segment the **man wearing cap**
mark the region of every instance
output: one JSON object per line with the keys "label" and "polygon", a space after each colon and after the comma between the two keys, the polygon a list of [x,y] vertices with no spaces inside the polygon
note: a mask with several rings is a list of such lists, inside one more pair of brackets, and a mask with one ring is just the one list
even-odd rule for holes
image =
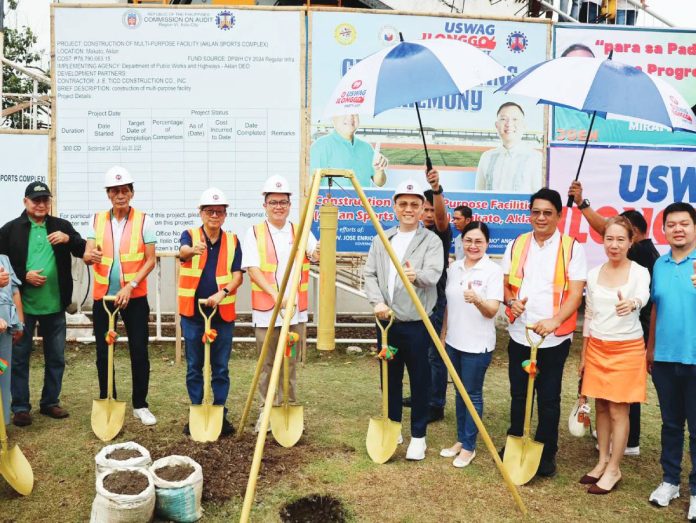
{"label": "man wearing cap", "polygon": [[[375,237],[372,242],[364,270],[366,295],[377,317],[386,326],[391,312],[396,317],[388,335],[388,345],[396,347],[397,352],[388,365],[388,387],[389,419],[400,422],[402,418],[402,381],[405,366],[409,373],[411,392],[411,441],[407,450],[406,460],[423,460],[427,446],[425,439],[428,420],[428,406],[430,394],[431,372],[428,357],[428,348],[431,342],[430,336],[398,273],[379,237]],[[433,233],[425,228],[418,228],[423,213],[425,197],[421,188],[415,181],[409,180],[400,184],[394,194],[394,209],[399,225],[384,232],[428,316],[433,312],[437,299],[437,284],[443,270],[443,248],[441,240]]]}
{"label": "man wearing cap", "polygon": [[[293,262],[289,257],[295,234],[301,233],[296,225],[288,221],[291,204],[291,191],[288,181],[281,176],[274,175],[267,179],[263,187],[264,207],[267,219],[247,230],[242,247],[243,257],[242,268],[248,271],[252,284],[252,321],[254,325],[257,350],[260,353],[270,322],[272,311],[277,301],[281,299],[283,308],[288,297],[289,283],[285,296],[280,297],[278,293],[287,264]],[[301,268],[301,277],[294,314],[291,321],[290,331],[299,334],[297,355],[302,353],[306,342],[306,324],[308,317],[309,258],[318,259],[318,242],[310,231],[306,248],[306,256]],[[258,393],[262,409],[265,402],[283,317],[278,315],[271,337],[268,351],[264,360],[259,381]],[[288,400],[292,403],[296,401],[296,356],[289,360],[290,379]],[[278,405],[283,401],[282,387],[278,387],[274,405]],[[261,416],[258,417],[255,431],[259,429]]]}
{"label": "man wearing cap", "polygon": [[101,399],[107,398],[107,384],[108,346],[105,338],[108,328],[108,317],[102,301],[105,296],[115,296],[114,305],[120,307],[119,314],[126,328],[131,363],[133,415],[146,425],[154,425],[157,420],[150,411],[146,400],[148,392],[150,366],[148,354],[148,322],[150,309],[147,300],[147,277],[154,267],[156,260],[155,253],[156,235],[152,219],[129,205],[134,195],[134,182],[129,172],[123,167],[115,166],[108,170],[105,176],[105,187],[107,196],[113,205],[111,209],[97,213],[87,237],[87,251],[85,262],[94,266],[93,307],[93,316],[97,353],[96,361]]}
{"label": "man wearing cap", "polygon": [[22,284],[20,289],[24,314],[24,334],[15,344],[12,351],[11,380],[13,423],[18,426],[26,426],[32,424],[29,383],[30,357],[35,326],[39,324],[43,339],[44,361],[44,382],[40,404],[40,413],[56,419],[68,417],[68,411],[61,407],[59,398],[65,366],[64,351],[66,335],[65,311],[72,299],[73,282],[71,271],[71,255],[82,258],[85,251],[85,242],[68,221],[50,215],[51,192],[44,182],[32,182],[26,187],[24,201],[25,209],[19,217],[5,224],[0,230],[0,254],[6,254]]}
{"label": "man wearing cap", "polygon": [[[214,405],[225,405],[230,387],[228,365],[231,354],[233,334],[236,316],[235,304],[237,288],[242,284],[242,252],[236,235],[221,229],[226,217],[228,204],[224,193],[216,188],[210,188],[203,192],[199,202],[199,213],[203,224],[199,227],[186,230],[181,234],[179,256],[181,264],[178,291],[178,300],[186,351],[187,368],[186,383],[192,405],[202,405],[203,395],[204,334],[206,336],[204,321],[198,310],[198,300],[206,300],[204,311],[210,315],[212,307],[217,307],[217,313],[213,316],[211,329],[215,331],[211,343],[211,381]],[[233,434],[234,428],[225,416],[222,427],[222,435]],[[188,422],[184,430],[184,434],[189,434]]]}

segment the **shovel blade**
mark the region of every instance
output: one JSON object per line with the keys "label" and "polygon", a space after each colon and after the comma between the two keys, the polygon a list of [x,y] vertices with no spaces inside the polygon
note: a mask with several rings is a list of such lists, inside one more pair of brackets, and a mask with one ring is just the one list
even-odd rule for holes
{"label": "shovel blade", "polygon": [[288,448],[292,447],[298,442],[302,435],[304,426],[303,421],[303,406],[299,405],[280,405],[282,406],[272,407],[270,415],[270,424],[272,433],[276,441],[282,446]]}
{"label": "shovel blade", "polygon": [[126,405],[125,401],[121,401],[113,399],[100,399],[98,400],[93,400],[93,405],[91,415],[91,424],[94,434],[101,440],[105,442],[112,440],[121,430],[124,424]]}
{"label": "shovel blade", "polygon": [[523,485],[530,481],[535,475],[538,469],[540,463],[544,444],[527,437],[508,436],[507,438],[503,463],[513,483],[518,486]]}
{"label": "shovel blade", "polygon": [[189,427],[191,439],[197,442],[212,442],[217,440],[221,433],[224,415],[224,407],[221,405],[193,405],[190,407],[189,420]]}
{"label": "shovel blade", "polygon": [[395,452],[398,445],[398,439],[401,433],[401,423],[379,417],[374,417],[370,419],[366,438],[366,446],[368,454],[372,461],[378,464],[382,464],[387,462]]}
{"label": "shovel blade", "polygon": [[20,494],[26,496],[32,492],[34,481],[33,472],[31,466],[17,445],[7,451],[0,451],[0,473],[12,488]]}

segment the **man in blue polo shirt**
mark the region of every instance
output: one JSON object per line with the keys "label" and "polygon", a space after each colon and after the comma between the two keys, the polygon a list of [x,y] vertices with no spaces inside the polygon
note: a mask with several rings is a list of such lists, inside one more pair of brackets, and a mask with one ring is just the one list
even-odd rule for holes
{"label": "man in blue polo shirt", "polygon": [[652,493],[649,499],[651,503],[663,507],[679,496],[679,489],[684,438],[684,424],[688,423],[692,469],[689,476],[690,496],[689,520],[696,519],[696,280],[696,211],[689,203],[679,202],[668,205],[663,214],[663,226],[666,239],[672,250],[656,260],[653,270],[652,294],[653,304],[649,342],[647,350],[648,368],[651,372],[659,401],[662,419],[661,442],[661,463],[663,471],[663,481]]}
{"label": "man in blue polo shirt", "polygon": [[320,138],[313,143],[310,150],[310,175],[317,168],[351,169],[362,187],[368,188],[372,186],[382,187],[386,182],[385,170],[388,165],[388,159],[383,155],[375,152],[370,144],[356,137],[355,133],[359,126],[359,119],[358,114],[333,117],[334,132]]}

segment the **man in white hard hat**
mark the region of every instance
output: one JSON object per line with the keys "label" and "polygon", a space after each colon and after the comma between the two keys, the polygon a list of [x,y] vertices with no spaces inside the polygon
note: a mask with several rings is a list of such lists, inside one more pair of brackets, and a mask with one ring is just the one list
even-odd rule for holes
{"label": "man in white hard hat", "polygon": [[[107,398],[107,384],[108,346],[106,341],[108,318],[102,302],[104,296],[116,296],[114,304],[120,308],[119,314],[126,328],[131,362],[133,415],[146,425],[154,425],[157,420],[149,410],[147,401],[150,367],[148,352],[148,322],[150,310],[147,300],[147,277],[156,264],[155,248],[156,236],[153,220],[144,213],[130,206],[134,193],[134,180],[124,167],[114,166],[106,172],[104,187],[113,208],[95,214],[92,225],[88,233],[85,261],[93,266],[94,281],[93,292],[93,316],[97,353],[96,361],[101,398]],[[114,397],[117,389],[114,383]]]}
{"label": "man in white hard hat", "polygon": [[[242,268],[248,271],[252,284],[252,320],[254,324],[257,349],[260,353],[269,325],[273,307],[278,300],[285,304],[290,285],[284,297],[279,296],[279,289],[287,264],[292,262],[289,257],[295,234],[301,233],[296,225],[288,221],[291,205],[290,197],[292,193],[288,181],[281,176],[275,175],[267,179],[263,187],[264,207],[267,219],[247,230],[243,243],[243,257]],[[295,312],[291,321],[290,331],[297,333],[300,338],[296,354],[301,354],[306,342],[306,324],[308,317],[309,258],[318,259],[318,242],[310,231],[306,249],[306,257],[302,266],[301,280],[296,302]],[[263,407],[270,380],[276,348],[283,319],[278,315],[273,331],[268,352],[264,360],[259,382],[258,393]],[[290,373],[289,402],[296,402],[296,375],[295,368],[296,356],[290,359]],[[282,387],[278,387],[274,404],[279,405],[283,400]],[[260,416],[255,428],[258,432]]]}
{"label": "man in white hard hat", "polygon": [[[181,234],[179,255],[181,263],[178,291],[179,310],[185,343],[187,366],[186,385],[192,405],[202,405],[203,393],[204,336],[211,335],[211,381],[214,405],[225,405],[228,396],[230,385],[228,366],[231,353],[236,314],[235,305],[237,288],[242,284],[242,251],[236,235],[222,229],[227,214],[228,202],[223,192],[216,188],[210,188],[202,193],[199,203],[199,213],[203,224],[199,227],[186,230]],[[217,312],[213,317],[211,327],[216,333],[205,332],[204,321],[198,310],[198,299],[207,300],[204,309],[208,315],[213,307],[217,307]],[[234,428],[226,418],[227,411],[226,406],[221,435],[233,434]],[[184,430],[184,434],[189,434],[188,422]]]}
{"label": "man in white hard hat", "polygon": [[[379,237],[375,237],[369,251],[364,271],[366,295],[377,317],[386,326],[391,311],[396,319],[388,333],[388,344],[398,350],[388,365],[389,419],[400,422],[402,418],[402,383],[405,366],[408,371],[411,391],[411,440],[406,455],[407,460],[423,460],[427,446],[425,439],[428,421],[431,375],[428,353],[431,338]],[[385,231],[392,247],[427,314],[431,316],[437,300],[437,283],[443,271],[443,244],[436,234],[418,225],[423,213],[425,198],[422,188],[412,179],[399,184],[394,194],[394,210],[399,225]]]}

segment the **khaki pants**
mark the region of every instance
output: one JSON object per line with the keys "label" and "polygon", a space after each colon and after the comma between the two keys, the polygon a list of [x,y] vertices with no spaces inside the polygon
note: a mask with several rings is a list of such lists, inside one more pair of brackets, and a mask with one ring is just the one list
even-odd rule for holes
{"label": "khaki pants", "polygon": [[[269,385],[281,327],[275,327],[272,333],[267,353],[263,363],[260,375],[258,387],[258,395],[261,407],[265,405],[265,400]],[[296,363],[299,356],[304,352],[306,341],[306,323],[298,323],[300,324],[290,326],[290,331],[298,333],[300,337],[296,351],[296,357],[289,359],[289,403],[296,403]],[[261,327],[256,327],[255,332],[257,355],[260,355],[266,333],[268,329]],[[281,405],[283,398],[283,368],[281,364],[281,369],[278,386],[275,397],[274,406]]]}

